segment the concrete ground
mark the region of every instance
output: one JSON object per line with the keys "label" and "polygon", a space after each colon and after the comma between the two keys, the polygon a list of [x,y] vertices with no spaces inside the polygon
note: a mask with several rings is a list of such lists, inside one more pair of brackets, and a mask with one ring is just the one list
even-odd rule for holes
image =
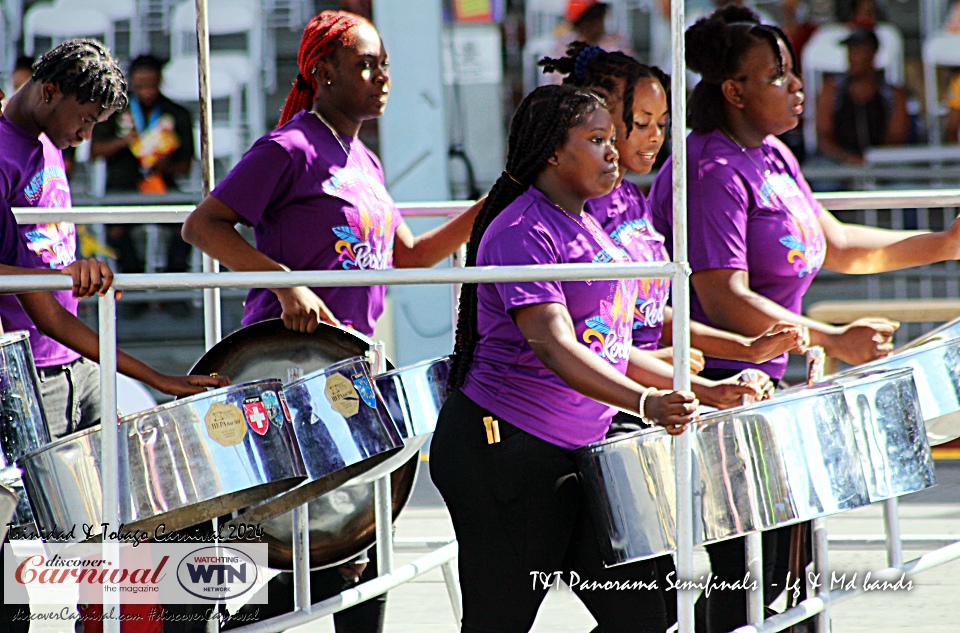
{"label": "concrete ground", "polygon": [[[911,591],[876,591],[835,606],[832,610],[833,632],[838,633],[858,633],[908,630],[918,633],[945,633],[960,630],[957,617],[953,610],[960,587],[960,560],[910,577],[914,584]],[[386,633],[454,633],[458,630],[439,568],[390,592],[385,627]],[[902,499],[900,509],[902,531],[905,537],[921,535],[942,535],[960,539],[960,461],[937,461],[938,487]],[[424,539],[452,537],[453,531],[449,516],[424,467],[410,502],[397,522],[397,537]],[[573,594],[566,588],[549,592],[533,629],[537,633],[588,633],[595,625],[594,620]],[[885,553],[881,546],[833,543],[830,550],[831,569],[850,576],[886,567]],[[882,506],[875,505],[827,519],[832,536],[866,535],[883,536]],[[333,633],[331,617],[292,629],[288,633]],[[70,625],[47,622],[34,624],[30,633],[74,633]],[[695,553],[696,576],[708,572],[707,555],[698,549]],[[395,566],[411,562],[423,554],[402,552],[396,554]],[[904,557],[909,560],[932,548],[911,544]]]}

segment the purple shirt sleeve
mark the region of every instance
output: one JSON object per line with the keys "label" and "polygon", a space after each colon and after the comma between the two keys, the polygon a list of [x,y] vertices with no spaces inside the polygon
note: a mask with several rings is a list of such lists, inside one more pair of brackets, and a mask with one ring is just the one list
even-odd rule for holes
{"label": "purple shirt sleeve", "polygon": [[[559,263],[560,259],[558,250],[552,237],[543,227],[536,225],[530,227],[524,222],[519,222],[507,228],[485,243],[481,257],[482,265],[522,265]],[[544,281],[540,282],[511,282],[494,284],[507,310],[518,307],[542,303],[558,303],[566,306],[566,299],[560,281]]]}
{"label": "purple shirt sleeve", "polygon": [[278,144],[271,141],[261,141],[254,144],[232,170],[214,189],[210,194],[238,213],[249,226],[257,225],[270,205],[277,197],[277,191],[287,191],[293,187],[290,155]]}
{"label": "purple shirt sleeve", "polygon": [[749,204],[747,188],[739,175],[716,164],[708,164],[704,169],[695,191],[696,199],[690,204],[689,233],[689,260],[693,271],[715,268],[728,268],[748,270],[747,249],[747,221]]}

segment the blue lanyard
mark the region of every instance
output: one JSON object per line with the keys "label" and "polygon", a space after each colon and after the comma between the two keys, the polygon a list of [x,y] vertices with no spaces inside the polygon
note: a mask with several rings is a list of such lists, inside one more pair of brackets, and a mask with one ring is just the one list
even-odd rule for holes
{"label": "blue lanyard", "polygon": [[159,103],[155,103],[150,113],[150,118],[148,122],[145,120],[142,105],[136,97],[130,98],[130,109],[137,131],[141,133],[149,129],[159,120],[161,113]]}

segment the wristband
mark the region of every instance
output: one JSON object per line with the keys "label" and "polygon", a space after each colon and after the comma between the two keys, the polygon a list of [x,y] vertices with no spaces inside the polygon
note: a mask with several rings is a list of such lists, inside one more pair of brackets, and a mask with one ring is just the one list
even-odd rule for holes
{"label": "wristband", "polygon": [[647,397],[658,390],[654,387],[647,387],[640,397],[638,405],[638,414],[643,422],[651,426],[655,426],[657,423],[645,416],[645,406]]}

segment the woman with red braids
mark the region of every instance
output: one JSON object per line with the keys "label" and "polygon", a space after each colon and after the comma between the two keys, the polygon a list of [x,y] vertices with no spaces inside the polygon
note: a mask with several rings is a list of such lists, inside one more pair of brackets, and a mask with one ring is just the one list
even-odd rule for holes
{"label": "woman with red braids", "polygon": [[[235,271],[324,270],[433,266],[467,240],[478,207],[422,235],[414,237],[386,190],[379,158],[357,138],[363,121],[377,118],[384,112],[390,87],[387,52],[373,24],[361,17],[347,12],[324,11],[310,21],[303,34],[298,55],[299,75],[285,103],[277,128],[259,139],[211,194],[204,199],[183,225],[183,238]],[[320,321],[348,326],[370,336],[383,309],[384,286],[356,287],[250,289],[245,303],[243,325],[279,316],[289,329],[313,333]],[[255,228],[256,248],[250,246],[234,227],[239,221]]]}
{"label": "woman with red braids", "polygon": [[[469,238],[477,207],[435,229],[415,238],[386,191],[380,159],[357,138],[364,121],[378,118],[384,112],[390,87],[387,52],[375,27],[366,19],[348,12],[324,11],[311,20],[304,30],[298,54],[299,75],[288,96],[277,127],[257,141],[234,168],[200,204],[183,225],[183,238],[234,271],[329,270],[432,266],[450,254]],[[289,329],[312,333],[321,321],[349,327],[370,336],[383,309],[385,287],[355,287],[250,289],[245,303],[243,325],[279,316]],[[375,632],[381,629],[384,602],[374,600],[336,615],[337,631]],[[338,592],[345,584],[359,582],[361,566],[345,565],[338,570],[315,572],[311,577],[313,603]],[[276,583],[271,586],[270,603],[259,608],[261,617],[292,609],[292,591],[279,591]],[[253,226],[257,247],[250,246],[235,228],[237,222]],[[362,577],[366,579],[373,573],[372,564]]]}

